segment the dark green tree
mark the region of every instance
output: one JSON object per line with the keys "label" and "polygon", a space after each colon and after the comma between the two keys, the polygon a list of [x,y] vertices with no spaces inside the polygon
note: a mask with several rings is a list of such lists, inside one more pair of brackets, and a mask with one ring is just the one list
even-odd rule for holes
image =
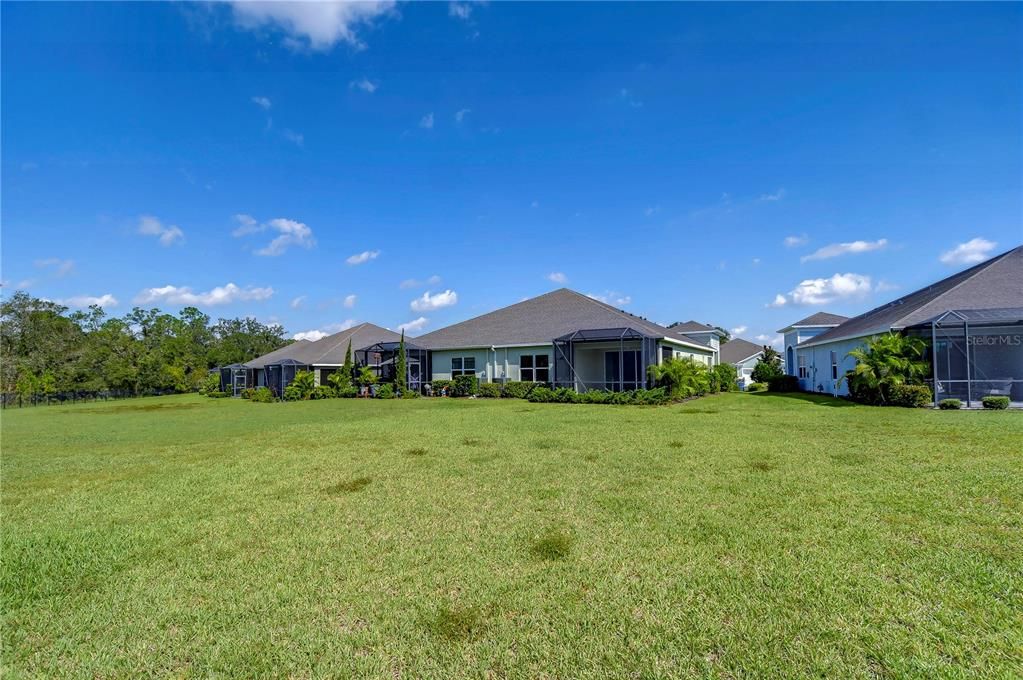
{"label": "dark green tree", "polygon": [[406,390],[408,385],[407,380],[407,362],[404,330],[402,330],[397,357],[395,359],[395,382],[398,395],[402,395]]}
{"label": "dark green tree", "polygon": [[754,382],[761,383],[765,383],[769,381],[773,378],[780,377],[783,373],[780,355],[776,350],[769,346],[765,345],[763,349],[763,354],[755,366],[752,372],[751,377]]}

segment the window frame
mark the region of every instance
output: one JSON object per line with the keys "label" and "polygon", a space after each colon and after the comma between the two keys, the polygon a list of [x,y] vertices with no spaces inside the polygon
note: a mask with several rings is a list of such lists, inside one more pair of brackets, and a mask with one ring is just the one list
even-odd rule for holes
{"label": "window frame", "polygon": [[797,359],[798,377],[801,379],[805,379],[808,377],[809,373],[805,354],[799,355],[797,353]]}
{"label": "window frame", "polygon": [[[476,375],[475,356],[458,356],[456,357],[451,357],[451,363],[450,370],[452,379],[458,376],[465,375]],[[456,360],[459,366],[456,369]],[[471,367],[466,365],[471,362]]]}
{"label": "window frame", "polygon": [[[519,377],[521,382],[530,382],[548,384],[550,380],[551,359],[549,354],[545,353],[537,354],[521,354],[519,357]],[[524,365],[526,359],[528,359],[529,365]],[[539,365],[541,358],[543,361],[544,365]],[[545,377],[540,376],[542,371]]]}
{"label": "window frame", "polygon": [[832,380],[838,380],[838,363],[837,352],[831,350],[830,354],[832,375]]}

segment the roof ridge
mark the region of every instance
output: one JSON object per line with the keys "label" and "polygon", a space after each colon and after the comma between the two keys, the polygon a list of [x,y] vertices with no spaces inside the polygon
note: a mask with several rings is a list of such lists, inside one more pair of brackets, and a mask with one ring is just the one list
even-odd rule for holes
{"label": "roof ridge", "polygon": [[441,331],[451,329],[496,313],[504,311],[524,304],[533,302],[540,299],[562,291],[565,291],[578,294],[577,292],[565,287],[561,287],[541,294],[536,296],[517,301],[508,305],[487,311],[472,317],[455,322],[416,337],[421,339],[440,332]]}
{"label": "roof ridge", "polygon": [[659,329],[668,330],[664,327],[623,310],[616,308],[609,304],[571,289],[563,288],[563,289],[587,300],[592,303],[611,311],[627,320],[634,320],[651,325]]}

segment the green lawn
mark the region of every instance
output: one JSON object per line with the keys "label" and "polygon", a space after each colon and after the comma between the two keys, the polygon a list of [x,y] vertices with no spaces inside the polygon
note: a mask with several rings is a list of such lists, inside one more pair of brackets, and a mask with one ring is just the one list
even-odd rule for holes
{"label": "green lawn", "polygon": [[9,676],[454,677],[1020,677],[1023,671],[1023,418],[1020,413],[910,411],[861,407],[826,398],[728,394],[664,408],[538,405],[512,400],[333,401],[264,405],[188,396],[5,411],[2,416],[2,665]]}

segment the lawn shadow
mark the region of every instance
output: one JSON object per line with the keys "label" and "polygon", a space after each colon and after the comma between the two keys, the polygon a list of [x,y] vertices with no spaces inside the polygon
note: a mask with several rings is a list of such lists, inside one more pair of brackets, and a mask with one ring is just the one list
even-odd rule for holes
{"label": "lawn shadow", "polygon": [[361,477],[342,482],[325,488],[324,492],[334,495],[344,493],[353,493],[359,491],[367,486],[371,483],[371,478],[367,477]]}
{"label": "lawn shadow", "polygon": [[749,394],[757,398],[768,397],[780,397],[793,399],[811,403],[818,406],[835,407],[853,407],[857,405],[849,400],[822,394],[817,394],[805,392],[751,392]]}
{"label": "lawn shadow", "polygon": [[473,606],[455,605],[453,606],[442,606],[430,617],[425,622],[425,627],[434,635],[450,642],[459,642],[473,638],[485,628],[486,620],[479,608]]}

